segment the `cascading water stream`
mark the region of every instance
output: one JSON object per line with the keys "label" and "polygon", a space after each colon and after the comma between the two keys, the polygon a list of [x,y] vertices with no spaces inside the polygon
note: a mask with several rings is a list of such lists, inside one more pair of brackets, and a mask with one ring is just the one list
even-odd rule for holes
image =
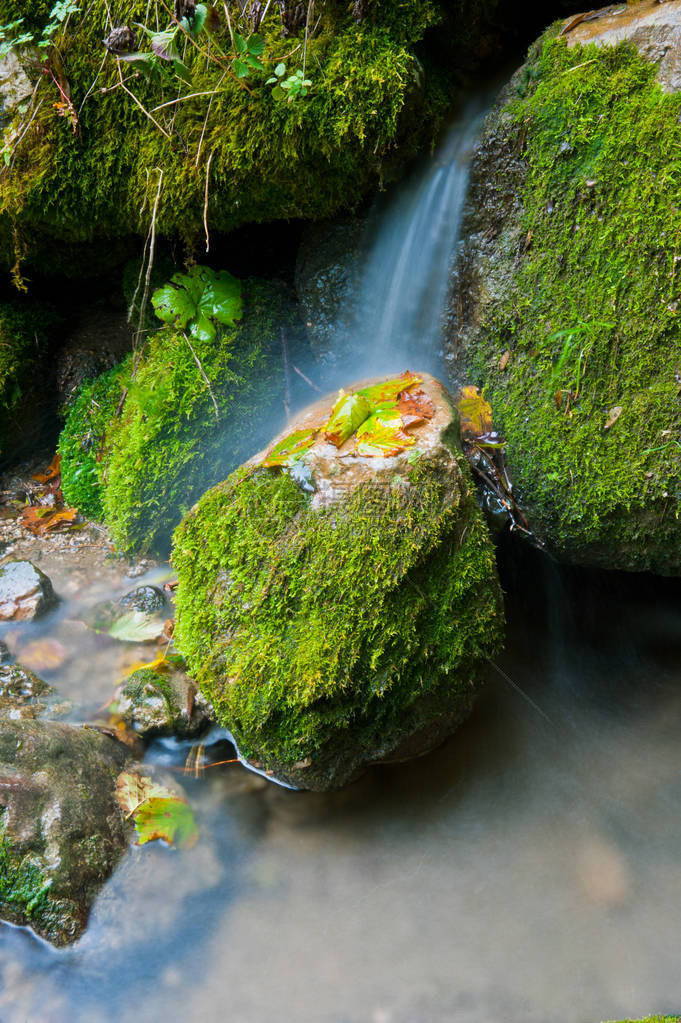
{"label": "cascading water stream", "polygon": [[493,93],[469,101],[449,129],[437,152],[385,201],[376,203],[368,219],[361,245],[355,295],[344,304],[347,311],[336,325],[334,349],[342,354],[346,382],[348,364],[362,368],[362,376],[400,372],[408,366],[442,376],[441,326],[452,259],[459,237],[473,147]]}

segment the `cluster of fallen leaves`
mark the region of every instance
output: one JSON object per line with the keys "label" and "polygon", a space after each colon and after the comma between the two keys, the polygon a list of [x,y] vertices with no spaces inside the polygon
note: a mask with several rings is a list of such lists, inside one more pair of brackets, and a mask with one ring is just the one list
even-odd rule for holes
{"label": "cluster of fallen leaves", "polygon": [[476,386],[469,385],[461,388],[455,399],[455,405],[459,414],[463,450],[472,469],[508,514],[512,529],[518,529],[529,534],[529,527],[512,493],[512,484],[505,465],[504,452],[505,442],[493,428],[492,407]]}
{"label": "cluster of fallen leaves", "polygon": [[57,454],[44,473],[35,474],[32,478],[41,486],[27,495],[27,503],[18,517],[19,524],[35,535],[39,536],[74,526],[77,522],[79,513],[75,508],[65,507],[61,487],[60,455]]}
{"label": "cluster of fallen leaves", "polygon": [[324,427],[295,431],[282,440],[268,453],[263,462],[266,467],[291,466],[312,446],[320,433],[338,449],[355,435],[354,454],[366,457],[392,457],[414,445],[415,439],[407,430],[432,418],[436,408],[426,392],[415,388],[424,381],[407,370],[402,376],[349,393],[341,390]]}

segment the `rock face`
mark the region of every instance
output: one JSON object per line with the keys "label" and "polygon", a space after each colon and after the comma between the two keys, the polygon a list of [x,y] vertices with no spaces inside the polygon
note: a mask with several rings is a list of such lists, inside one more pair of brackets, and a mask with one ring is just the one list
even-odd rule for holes
{"label": "rock face", "polygon": [[115,780],[129,758],[124,746],[94,730],[34,718],[38,700],[45,695],[34,675],[27,687],[15,672],[15,679],[0,684],[0,917],[10,922],[31,927],[38,934],[59,947],[74,941],[84,931],[94,898],[127,847],[128,829],[115,798]]}
{"label": "rock face", "polygon": [[[259,455],[202,498],[176,531],[173,560],[178,572],[176,637],[193,677],[212,704],[219,723],[231,730],[242,754],[294,787],[323,790],[347,784],[374,760],[410,758],[433,747],[453,731],[470,710],[485,658],[499,646],[503,616],[492,545],[475,501],[467,465],[459,450],[456,416],[444,387],[426,375],[423,387],[437,409],[433,418],[414,429],[415,445],[389,458],[352,455],[353,437],[337,449],[320,435],[292,469],[263,468]],[[334,398],[319,402],[290,427],[294,430],[323,426]]]}
{"label": "rock face", "polygon": [[[676,91],[681,50],[681,1],[660,4],[644,2],[553,27],[531,50],[526,65],[515,75],[487,122],[473,163],[464,248],[454,277],[449,353],[457,380],[485,387],[497,427],[507,440],[506,457],[519,501],[536,537],[558,556],[578,563],[673,574],[681,572],[681,401],[681,274],[678,270],[681,211],[673,182],[681,171],[681,95]],[[582,49],[587,42],[597,42],[598,49]]]}
{"label": "rock face", "polygon": [[341,313],[358,276],[360,243],[365,224],[363,218],[346,218],[336,221],[310,225],[303,234],[296,261],[296,290],[304,311],[307,331],[311,349],[316,358],[329,367],[335,367],[338,356],[334,341]]}
{"label": "rock face", "polygon": [[56,603],[57,599],[49,578],[29,561],[10,561],[0,568],[0,621],[16,621],[32,619],[44,614]]}

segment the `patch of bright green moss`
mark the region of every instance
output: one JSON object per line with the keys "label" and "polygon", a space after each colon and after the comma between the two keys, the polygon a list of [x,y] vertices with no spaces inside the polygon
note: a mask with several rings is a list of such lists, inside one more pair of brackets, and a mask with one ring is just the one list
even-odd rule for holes
{"label": "patch of bright green moss", "polygon": [[309,498],[287,474],[269,470],[239,470],[204,497],[175,533],[173,561],[178,573],[177,640],[192,674],[213,705],[219,721],[231,729],[244,755],[287,766],[321,751],[322,759],[334,749],[385,747],[443,715],[467,715],[484,659],[497,649],[503,621],[493,552],[488,533],[465,483],[458,502],[447,499],[451,481],[417,462],[406,481],[364,483],[337,505],[313,511]]}
{"label": "patch of bright green moss", "polygon": [[[485,386],[497,425],[508,440],[507,453],[518,493],[538,534],[563,556],[616,567],[677,572],[681,566],[681,299],[681,95],[664,95],[655,79],[655,68],[628,45],[568,49],[564,41],[548,38],[528,79],[506,110],[504,154],[521,154],[527,168],[522,203],[522,223],[506,221],[498,242],[498,265],[512,284],[486,290],[481,324],[467,357],[473,380]],[[492,186],[504,194],[503,161]],[[506,349],[512,353],[506,370],[498,365]],[[520,237],[520,245],[509,252],[508,237]],[[622,408],[618,419],[606,428],[615,408]]]}
{"label": "patch of bright green moss", "polygon": [[51,932],[59,918],[59,907],[50,897],[50,882],[46,879],[37,863],[27,855],[16,855],[6,835],[4,826],[0,821],[0,917],[19,923],[34,924],[42,931]]}
{"label": "patch of bright green moss", "polygon": [[102,518],[101,486],[107,440],[107,426],[116,414],[130,373],[131,357],[124,362],[83,385],[69,410],[64,428],[60,436],[58,449],[61,456],[62,490],[66,504],[76,508],[88,517],[98,520]]}
{"label": "patch of bright green moss", "polygon": [[680,1023],[681,1017],[674,1015],[675,1016],[663,1015],[656,1015],[637,1020],[627,1019],[629,1020],[611,1021],[609,1023]]}
{"label": "patch of bright green moss", "polygon": [[130,385],[121,414],[109,420],[104,464],[101,472],[103,513],[115,543],[123,551],[167,551],[173,528],[201,494],[257,450],[284,416],[284,385],[280,330],[284,327],[290,334],[296,316],[285,286],[255,281],[244,282],[242,322],[233,327],[221,328],[214,340],[202,342],[166,326],[150,339]]}
{"label": "patch of bright green moss", "polygon": [[[13,250],[13,225],[21,244],[36,251],[45,238],[69,242],[147,233],[157,193],[157,232],[178,233],[190,240],[202,237],[208,163],[210,159],[207,217],[211,230],[228,231],[243,223],[278,218],[329,216],[341,209],[352,208],[389,172],[397,153],[401,160],[429,143],[447,107],[451,88],[439,73],[425,76],[415,49],[427,28],[441,20],[441,7],[432,0],[370,4],[365,22],[356,25],[346,4],[330,1],[319,8],[307,47],[306,70],[314,84],[309,96],[291,103],[276,101],[266,81],[277,61],[284,60],[290,73],[302,66],[302,37],[283,40],[277,4],[272,4],[261,32],[266,41],[264,71],[254,71],[245,86],[190,45],[185,56],[192,84],[181,87],[167,64],[164,84],[146,83],[140,76],[127,83],[139,103],[121,88],[115,59],[105,57],[102,42],[111,24],[144,22],[150,7],[145,0],[97,0],[69,19],[67,31],[55,37],[79,122],[77,132],[54,105],[62,99],[50,76],[44,75],[35,98],[41,105],[7,168],[0,175],[0,228],[7,251]],[[1,0],[0,22],[23,14],[23,5],[14,0]],[[229,35],[220,6],[222,24],[214,39],[230,51]],[[164,107],[180,93],[197,97]],[[168,22],[166,10],[159,4],[161,22]]]}

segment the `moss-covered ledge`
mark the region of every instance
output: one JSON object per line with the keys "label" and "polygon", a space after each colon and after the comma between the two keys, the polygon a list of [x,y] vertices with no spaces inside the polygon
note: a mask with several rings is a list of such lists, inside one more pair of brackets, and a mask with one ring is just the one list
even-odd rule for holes
{"label": "moss-covered ledge", "polygon": [[681,206],[677,200],[681,169],[681,95],[664,93],[656,77],[657,69],[631,45],[570,47],[554,30],[536,46],[490,118],[476,157],[468,220],[470,237],[458,269],[453,308],[461,307],[450,342],[459,375],[485,388],[498,427],[508,441],[507,456],[518,496],[537,537],[562,558],[603,566],[677,573],[681,570],[681,277]]}

